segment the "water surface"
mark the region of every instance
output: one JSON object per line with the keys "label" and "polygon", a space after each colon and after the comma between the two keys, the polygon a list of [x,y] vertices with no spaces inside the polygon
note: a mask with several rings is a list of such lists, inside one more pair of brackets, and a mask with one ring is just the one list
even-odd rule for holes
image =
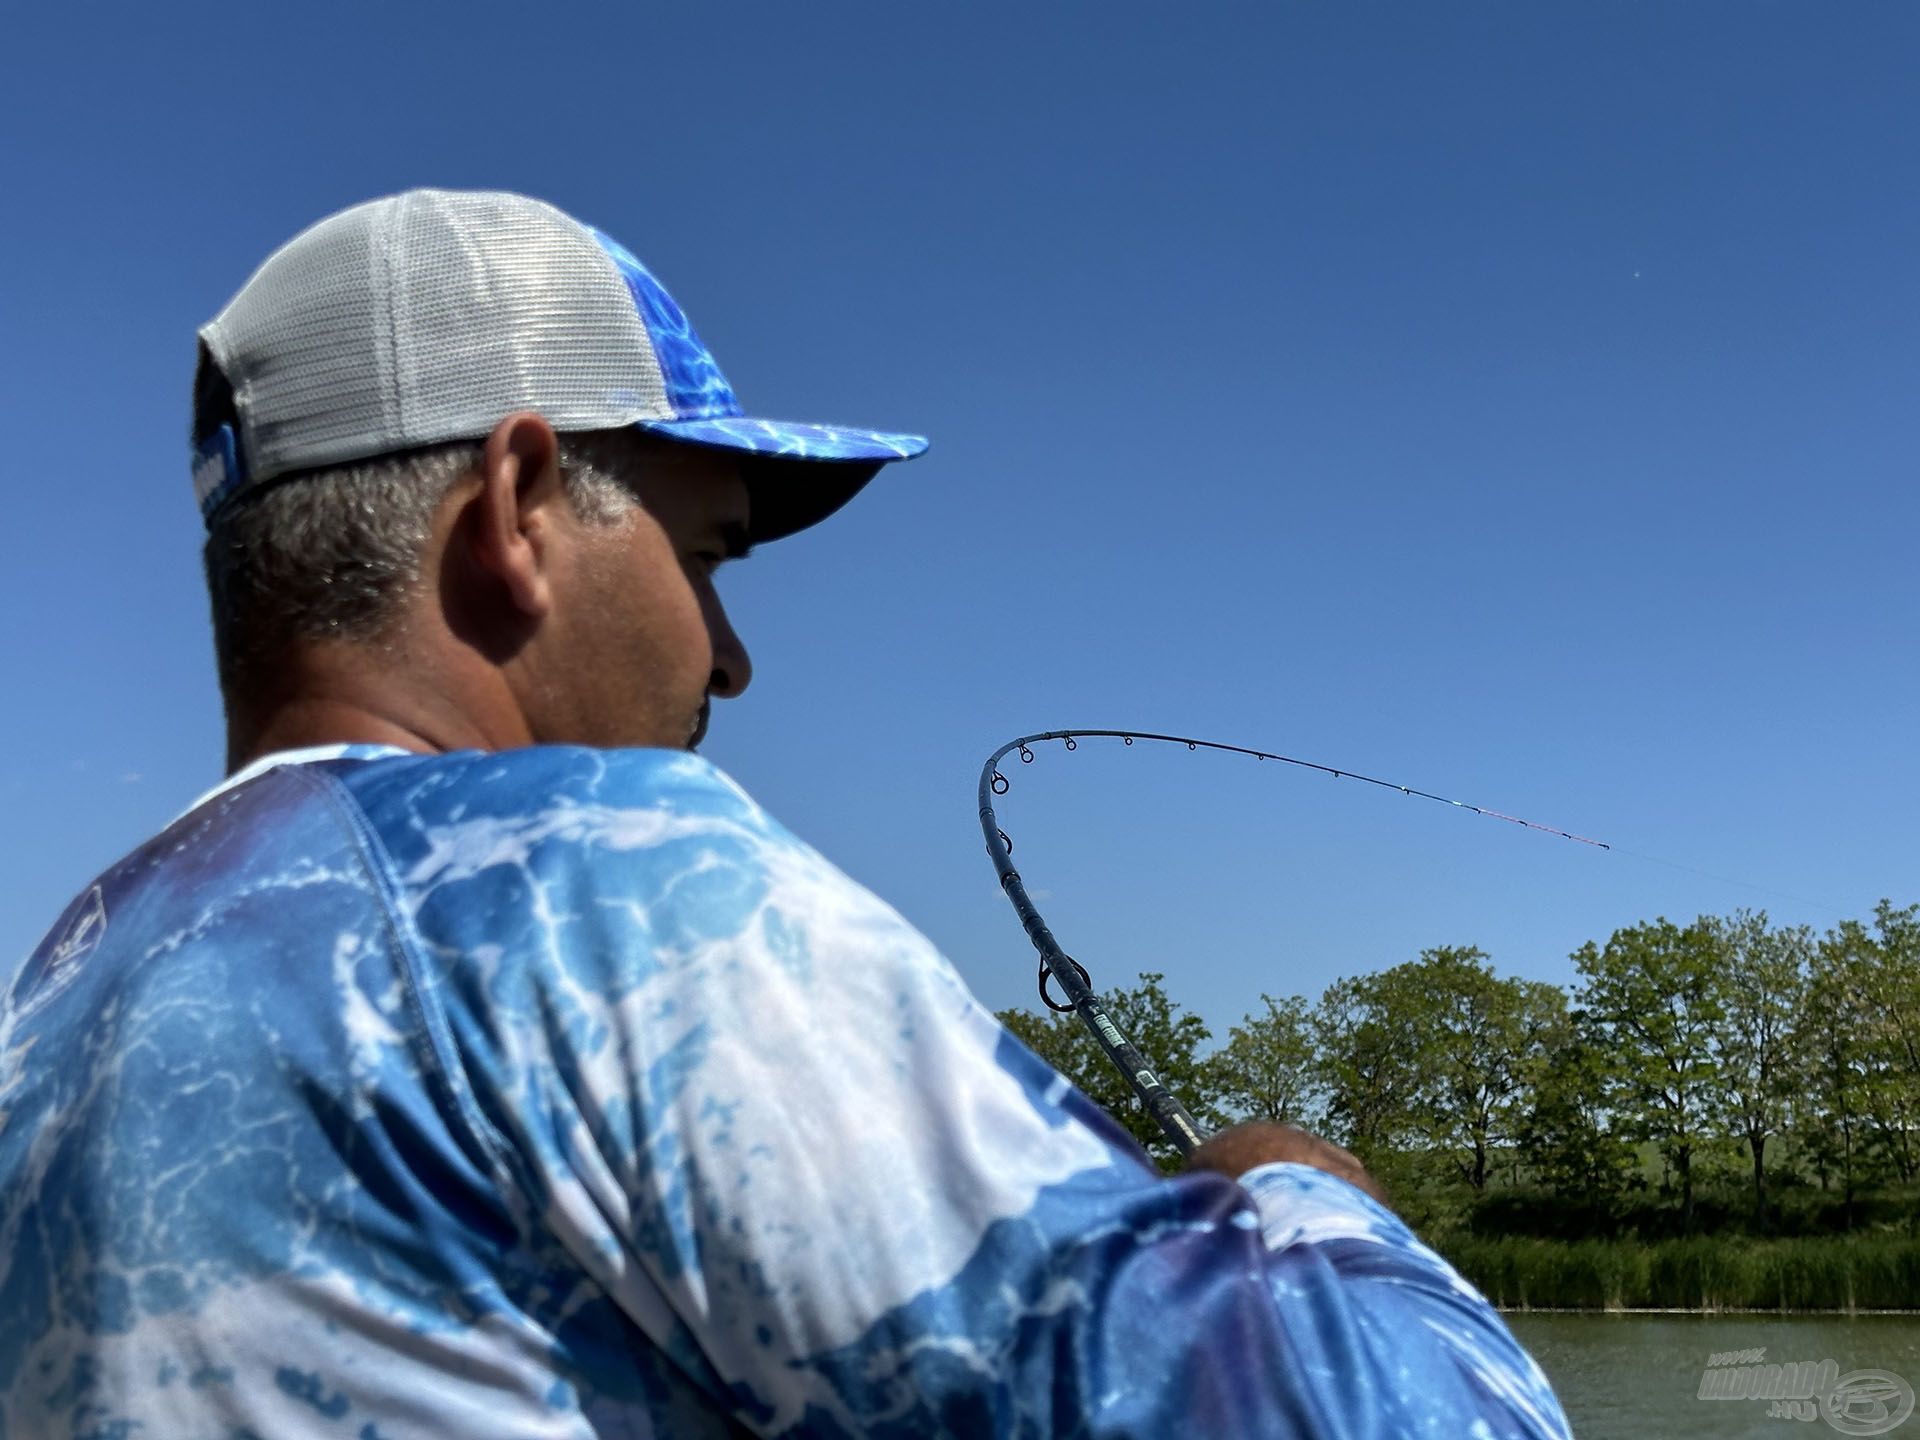
{"label": "water surface", "polygon": [[[1697,1398],[1710,1356],[1718,1352],[1764,1349],[1767,1363],[1834,1360],[1840,1374],[1863,1369],[1883,1370],[1920,1389],[1920,1316],[1720,1316],[1585,1314],[1511,1314],[1506,1317],[1517,1337],[1534,1355],[1552,1380],[1579,1440],[1657,1440],[1661,1437],[1698,1437],[1702,1440],[1768,1440],[1870,1433],[1867,1429],[1841,1430],[1824,1419],[1769,1418],[1770,1401]],[[1885,1432],[1901,1440],[1920,1440],[1920,1412]]]}

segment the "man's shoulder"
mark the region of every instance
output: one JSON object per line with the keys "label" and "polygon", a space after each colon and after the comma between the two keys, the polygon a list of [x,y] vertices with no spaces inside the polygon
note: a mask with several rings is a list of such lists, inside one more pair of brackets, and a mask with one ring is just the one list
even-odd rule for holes
{"label": "man's shoulder", "polygon": [[691,753],[658,749],[605,749],[577,746],[537,746],[496,752],[473,751],[320,762],[350,797],[404,881],[499,864],[538,869],[597,856],[652,850],[678,851],[693,840],[797,844],[759,808],[739,785],[709,762]]}
{"label": "man's shoulder", "polygon": [[401,807],[418,816],[457,817],[503,816],[587,807],[643,808],[688,807],[745,815],[758,809],[740,786],[705,759],[688,752],[662,749],[607,749],[567,745],[540,745],[500,751],[461,751],[427,755],[393,753],[371,759],[346,758],[320,762],[364,807]]}

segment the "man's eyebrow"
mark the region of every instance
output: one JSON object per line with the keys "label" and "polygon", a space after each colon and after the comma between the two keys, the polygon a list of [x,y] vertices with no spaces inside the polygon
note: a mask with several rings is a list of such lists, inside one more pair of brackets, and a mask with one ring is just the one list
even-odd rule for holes
{"label": "man's eyebrow", "polygon": [[744,521],[730,520],[721,523],[718,529],[723,548],[724,558],[730,560],[743,560],[752,552],[748,529]]}

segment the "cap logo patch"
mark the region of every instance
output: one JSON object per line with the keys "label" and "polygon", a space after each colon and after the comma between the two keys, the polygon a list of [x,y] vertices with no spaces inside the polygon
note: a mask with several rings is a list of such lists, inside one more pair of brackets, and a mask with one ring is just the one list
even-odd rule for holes
{"label": "cap logo patch", "polygon": [[192,469],[194,490],[203,518],[208,518],[243,484],[244,476],[239,463],[236,440],[231,426],[223,424],[195,448]]}

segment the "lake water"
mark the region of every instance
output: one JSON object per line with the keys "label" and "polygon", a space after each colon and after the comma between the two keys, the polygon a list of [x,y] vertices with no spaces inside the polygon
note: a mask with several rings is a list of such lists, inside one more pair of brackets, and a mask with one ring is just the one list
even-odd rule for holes
{"label": "lake water", "polygon": [[[1870,1420],[1845,1430],[1822,1418],[1769,1417],[1770,1400],[1698,1398],[1709,1357],[1719,1352],[1763,1349],[1768,1363],[1833,1360],[1842,1378],[1851,1370],[1880,1370],[1920,1391],[1920,1316],[1735,1316],[1555,1314],[1511,1314],[1506,1317],[1515,1334],[1541,1364],[1556,1388],[1578,1440],[1656,1440],[1660,1437],[1699,1437],[1703,1440],[1786,1440],[1795,1436],[1885,1433],[1902,1440],[1920,1440],[1920,1412],[1889,1429],[1872,1430]],[[1900,1399],[1898,1383],[1886,1385],[1896,1406]]]}

